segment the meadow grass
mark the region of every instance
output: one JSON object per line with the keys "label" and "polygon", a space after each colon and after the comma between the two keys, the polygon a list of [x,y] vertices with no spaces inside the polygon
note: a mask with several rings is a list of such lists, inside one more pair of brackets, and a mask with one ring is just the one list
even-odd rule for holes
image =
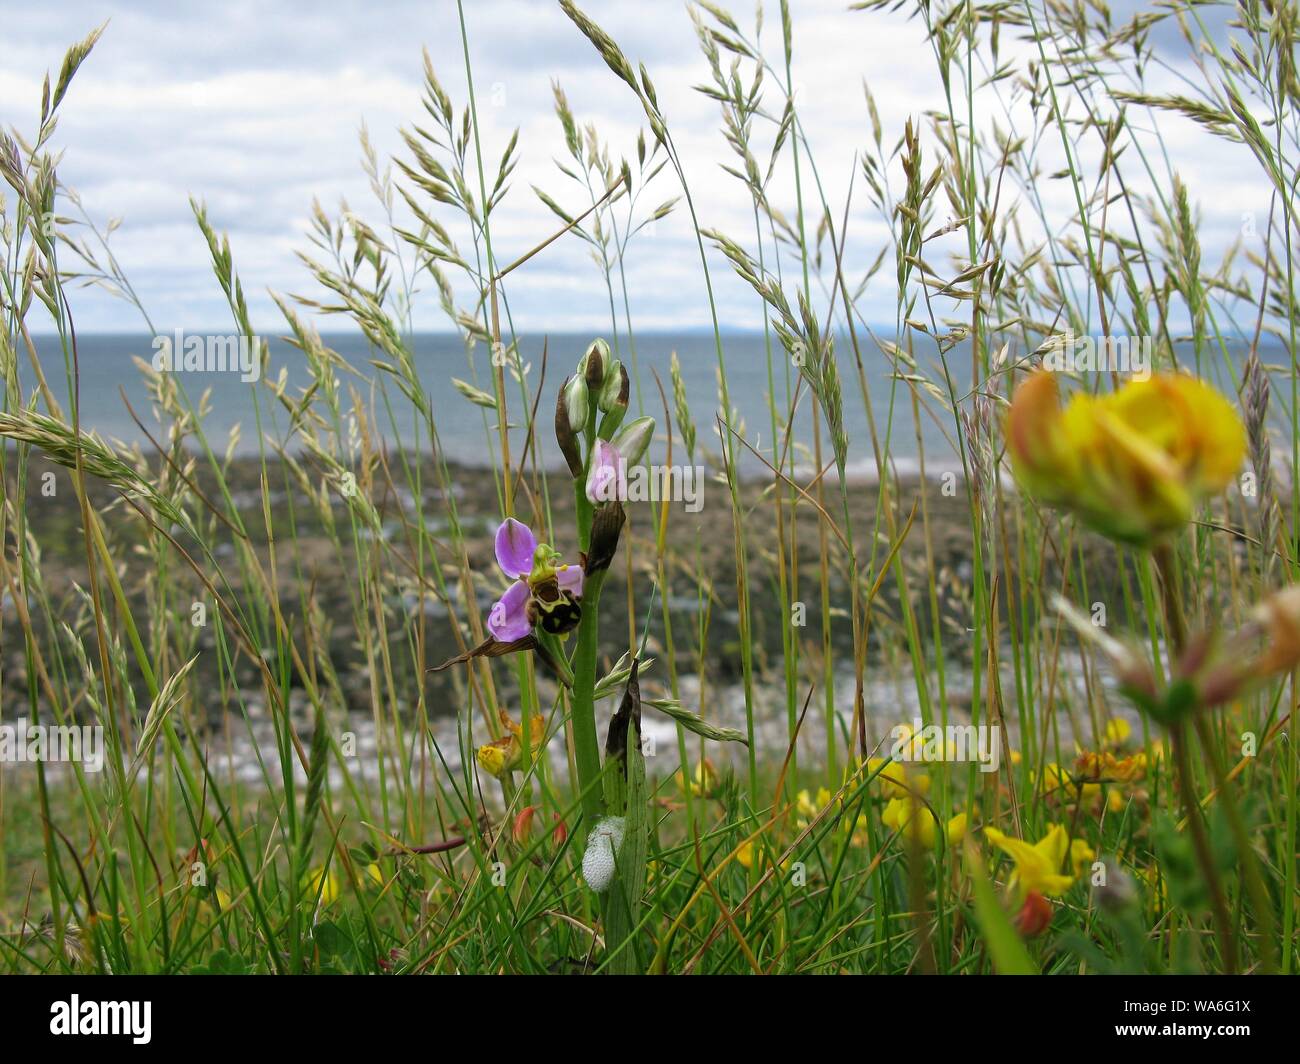
{"label": "meadow grass", "polygon": [[[1296,364],[1297,7],[1236,4],[1230,36],[1205,28],[1210,5],[1171,2],[1120,23],[1100,4],[955,0],[915,7],[941,109],[883,129],[868,83],[850,194],[833,204],[794,91],[799,36],[788,5],[744,17],[707,2],[690,8],[749,231],[722,232],[701,216],[655,81],[581,8],[558,5],[645,116],[635,145],[609,145],[555,84],[558,185],[536,191],[538,212],[556,216],[555,235],[524,252],[495,224],[519,148],[480,139],[470,34],[460,15],[465,99],[453,99],[425,54],[424,99],[393,168],[361,140],[374,203],[333,216],[317,204],[301,261],[315,294],[276,299],[309,386],[268,374],[253,384],[255,460],[207,434],[203,394],[147,364],[149,447],[114,446],[83,430],[73,290],[90,281],[150,313],[74,192],[59,182],[56,118],[99,33],[73,47],[46,91],[34,135],[5,134],[0,527],[4,652],[5,717],[102,727],[105,766],[0,763],[0,970],[12,972],[723,973],[1292,972],[1297,960],[1295,684],[1288,599],[1268,598],[1297,578],[1300,441]],[[1150,543],[1116,539],[1012,484],[1005,417],[1018,383],[1067,335],[1150,338],[1156,372],[1181,370],[1219,381],[1245,424],[1243,474],[1199,503],[1192,521]],[[646,223],[687,217],[715,337],[717,396],[688,393],[675,359],[667,381],[638,363],[637,299],[626,272]],[[485,604],[505,588],[458,489],[467,475],[491,481],[492,523],[515,517],[587,571],[579,627],[499,657]],[[608,296],[609,330],[582,363],[546,347],[541,366],[523,360],[509,300],[515,271],[542,271],[555,240],[586,243]],[[1160,131],[1190,121],[1264,177],[1274,196],[1267,217],[1215,267],[1203,261],[1194,204]],[[656,418],[654,451],[668,466],[707,464],[715,485],[707,529],[671,502],[629,507],[622,536],[585,490],[599,440],[616,438],[623,418]],[[482,469],[470,474],[446,460],[433,401],[417,373],[413,309],[436,299],[466,352],[453,399],[482,408]],[[745,426],[729,393],[727,327],[714,294],[722,270],[745,282],[763,322],[767,420]],[[888,685],[906,689],[924,725],[996,727],[997,771],[948,756],[921,767],[897,761]],[[196,200],[192,207],[237,334],[258,343],[231,246]],[[560,405],[577,456],[568,470],[548,466],[555,382],[584,376],[590,386]],[[76,517],[59,537],[37,509],[47,471],[76,494]],[[613,888],[593,891],[591,830],[619,818]],[[938,425],[960,460],[960,475],[927,478],[923,424]],[[657,713],[676,723],[675,758],[644,757],[641,721]],[[370,362],[348,365],[318,330],[335,321],[365,335]],[[945,498],[966,535],[962,576],[942,561]],[[340,624],[354,632],[361,691],[342,673],[329,635]],[[1078,371],[1070,387],[1102,396],[1120,387],[1120,373]],[[867,288],[896,296],[887,329],[863,313]],[[743,719],[734,729],[713,708],[732,676]],[[919,477],[900,471],[892,448],[904,437],[920,448]],[[1175,26],[1187,45],[1176,65],[1149,40]],[[251,773],[220,752],[241,736],[252,746]],[[364,705],[374,749],[356,747],[356,707]],[[868,435],[850,439],[845,410],[862,405]],[[883,244],[856,236],[868,216],[888,229]],[[446,616],[451,642],[431,637],[430,617]],[[515,762],[501,768],[479,749],[494,743]],[[872,20],[889,4],[868,1],[851,17]],[[811,438],[795,438],[795,417],[811,411]],[[734,639],[716,616],[734,607]]]}

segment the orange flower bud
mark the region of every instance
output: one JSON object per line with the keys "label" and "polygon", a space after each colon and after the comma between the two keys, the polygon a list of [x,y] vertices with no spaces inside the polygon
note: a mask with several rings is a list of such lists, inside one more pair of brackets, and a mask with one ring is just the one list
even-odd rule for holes
{"label": "orange flower bud", "polygon": [[1051,903],[1041,894],[1034,892],[1028,892],[1015,921],[1018,932],[1027,937],[1035,937],[1045,932],[1051,923],[1054,913]]}
{"label": "orange flower bud", "polygon": [[530,805],[522,809],[515,818],[512,829],[512,836],[515,842],[521,845],[527,842],[531,834],[533,819],[538,807]]}

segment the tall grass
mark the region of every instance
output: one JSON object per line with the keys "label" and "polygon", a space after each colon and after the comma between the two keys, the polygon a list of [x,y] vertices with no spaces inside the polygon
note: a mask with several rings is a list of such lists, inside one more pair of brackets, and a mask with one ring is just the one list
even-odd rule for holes
{"label": "tall grass", "polygon": [[[155,326],[102,232],[58,177],[57,116],[100,31],[72,48],[44,94],[34,135],[4,134],[0,451],[0,589],[6,717],[103,727],[107,767],[0,764],[0,970],[28,972],[911,972],[1293,971],[1296,961],[1297,752],[1289,740],[1295,673],[1269,679],[1167,733],[1115,686],[1114,645],[1073,624],[1053,595],[1144,649],[1161,683],[1181,668],[1200,631],[1246,628],[1266,594],[1300,577],[1293,530],[1300,522],[1295,190],[1299,182],[1295,4],[1170,4],[1120,22],[1101,4],[956,0],[913,11],[939,108],[886,129],[868,83],[849,192],[832,203],[829,147],[812,142],[793,86],[802,57],[789,4],[743,17],[710,2],[691,6],[708,97],[716,102],[746,231],[723,231],[701,214],[691,166],[652,77],[585,11],[566,0],[557,6],[645,116],[634,144],[613,145],[554,88],[560,182],[534,192],[556,232],[526,249],[499,222],[520,145],[484,143],[475,98],[475,38],[458,2],[464,99],[454,99],[425,53],[422,114],[413,117],[393,169],[361,138],[373,203],[332,214],[316,204],[301,260],[313,294],[275,299],[309,385],[292,388],[273,366],[250,389],[256,462],[206,432],[207,397],[141,361],[152,409],[136,412],[147,447],[112,446],[82,427],[75,289],[86,281],[110,289]],[[1155,554],[1106,542],[1011,486],[1002,417],[1018,380],[1067,334],[1152,338],[1156,370],[1189,370],[1233,389],[1249,436],[1249,473]],[[488,655],[487,606],[502,589],[482,528],[515,516],[568,557],[592,547],[582,479],[549,466],[553,390],[579,367],[547,343],[537,364],[525,360],[509,297],[517,277],[544,272],[556,241],[585,243],[608,302],[608,350],[629,371],[631,409],[659,421],[654,453],[668,464],[707,462],[727,501],[703,526],[669,502],[632,507],[613,565],[587,588],[580,631],[532,653]],[[688,394],[676,355],[666,382],[638,359],[637,294],[629,279],[644,226],[671,218],[689,226],[713,329],[718,395]],[[646,793],[628,776],[629,825],[643,824],[625,911],[583,882],[583,848],[608,799],[601,748],[641,765],[641,754],[594,731],[638,680],[637,711],[676,721],[676,748],[644,759]],[[1174,170],[1164,131],[1189,122],[1268,183],[1272,205],[1216,267],[1205,261],[1191,178]],[[903,701],[927,724],[997,725],[1004,746],[997,773],[959,762],[905,769],[888,758]],[[765,421],[747,427],[731,398],[727,326],[714,293],[725,272],[740,277],[764,326]],[[1042,912],[1021,906],[995,833],[1033,843],[1065,829],[1073,884]],[[430,394],[419,376],[414,308],[435,299],[464,347],[465,370],[446,394]],[[197,200],[192,207],[236,333],[258,345],[231,243]],[[468,472],[446,459],[437,411],[453,401],[482,409],[482,469]],[[475,752],[517,730],[520,766],[494,779]],[[334,322],[365,335],[370,362],[351,365],[321,337]],[[52,525],[40,493],[47,474],[77,501],[73,525]],[[934,476],[925,427],[950,440],[961,472]],[[465,479],[491,476],[492,513],[462,511]],[[1075,388],[1105,393],[1118,376],[1080,372]],[[843,17],[870,22],[892,6],[872,0]],[[846,412],[862,404],[868,434],[851,439]],[[896,459],[901,440],[919,450],[919,476]],[[894,306],[887,328],[870,312],[884,291]],[[884,242],[859,237],[867,221],[884,223]],[[1151,45],[1177,31],[1186,55]]]}

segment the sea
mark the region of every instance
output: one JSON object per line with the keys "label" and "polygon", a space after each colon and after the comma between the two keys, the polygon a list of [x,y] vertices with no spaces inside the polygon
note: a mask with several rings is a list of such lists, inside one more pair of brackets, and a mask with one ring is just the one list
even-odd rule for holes
{"label": "sea", "polygon": [[[877,440],[901,475],[917,472],[922,454],[928,476],[960,468],[943,364],[917,344],[916,367],[899,370],[868,335],[859,334],[857,353],[847,336],[837,341],[850,477],[869,480],[877,474],[869,409]],[[800,373],[776,340],[758,333],[727,333],[722,341],[733,427],[745,442],[733,441],[740,470],[757,474],[774,455],[789,448],[802,470],[816,467],[812,404],[808,388],[796,389]],[[665,405],[677,421],[670,363],[675,355],[697,441],[696,465],[720,454],[721,393],[718,354],[712,333],[647,333],[637,335],[634,349],[623,336],[609,346],[634,374],[628,418],[644,413],[656,417],[660,427],[649,460],[662,461],[666,452]],[[487,467],[498,460],[496,414],[466,399],[453,382],[459,380],[491,392],[491,351],[483,341],[469,347],[454,333],[418,333],[407,340],[444,457],[458,464]],[[198,334],[216,342],[200,368],[184,368],[182,351],[191,336],[166,336],[175,354],[173,376],[193,403],[208,409],[203,421],[209,444],[220,454],[237,427],[236,454],[256,454],[269,438],[299,449],[287,410],[265,388],[249,383],[221,334]],[[78,334],[81,426],[109,441],[150,448],[151,444],[132,416],[131,407],[157,439],[162,430],[136,359],[152,363],[163,344],[149,335]],[[375,366],[392,360],[358,333],[331,333],[320,337],[354,372],[339,373],[345,414],[359,397],[371,426],[391,445],[429,447],[429,433],[391,376]],[[589,334],[522,335],[515,341],[531,397],[540,383],[536,437],[531,444],[545,466],[554,468],[563,462],[550,429],[558,388],[593,339]],[[283,337],[267,336],[264,375],[274,380],[284,375],[287,396],[296,399],[312,380],[304,353]],[[67,411],[71,368],[57,336],[35,337],[45,377]],[[1243,337],[1227,341],[1228,360],[1215,348],[1202,353],[1202,370],[1222,387],[1232,387],[1249,344]],[[524,397],[517,381],[506,379],[512,455],[517,460],[526,445]],[[960,343],[946,355],[952,389],[964,406],[970,386],[970,347]],[[31,395],[34,378],[24,351],[19,359],[24,395]],[[675,433],[673,463],[688,464],[680,426]],[[822,465],[832,461],[830,439],[824,420],[821,429]],[[1266,363],[1286,359],[1279,346],[1260,347]],[[1180,362],[1191,365],[1195,354],[1189,343],[1179,343]],[[798,404],[790,419],[790,398],[797,390]],[[932,384],[911,386],[921,376]]]}

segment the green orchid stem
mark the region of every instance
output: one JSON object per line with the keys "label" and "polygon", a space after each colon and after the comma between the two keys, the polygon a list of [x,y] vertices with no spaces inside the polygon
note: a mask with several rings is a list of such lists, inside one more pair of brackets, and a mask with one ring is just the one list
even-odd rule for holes
{"label": "green orchid stem", "polygon": [[573,662],[573,685],[571,723],[579,788],[585,825],[590,830],[604,813],[603,793],[601,785],[601,760],[594,708],[598,646],[599,597],[606,573],[602,571],[587,576],[583,587],[582,610]]}
{"label": "green orchid stem", "polygon": [[[1175,779],[1190,831],[1196,856],[1210,893],[1216,933],[1227,974],[1235,974],[1238,968],[1236,940],[1222,884],[1210,845],[1201,807],[1196,797],[1187,742],[1185,719],[1180,717],[1170,724],[1169,729],[1176,765]],[[1153,558],[1158,572],[1167,631],[1172,646],[1170,658],[1175,669],[1184,651],[1187,640],[1187,628],[1173,551],[1169,544],[1162,543],[1153,548]]]}

